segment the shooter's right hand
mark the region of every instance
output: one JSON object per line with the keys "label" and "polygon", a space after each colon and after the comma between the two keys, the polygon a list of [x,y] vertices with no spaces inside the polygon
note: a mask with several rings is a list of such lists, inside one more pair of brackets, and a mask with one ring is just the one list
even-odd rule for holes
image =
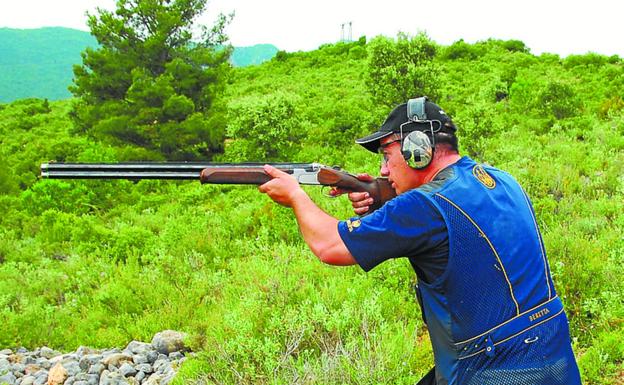
{"label": "shooter's right hand", "polygon": [[[352,204],[354,211],[357,215],[362,215],[366,214],[369,210],[374,201],[368,192],[349,192],[335,187],[328,193],[332,196],[338,196],[348,192],[348,197]],[[367,174],[359,174],[355,176],[362,181],[369,182],[373,181],[375,178]]]}

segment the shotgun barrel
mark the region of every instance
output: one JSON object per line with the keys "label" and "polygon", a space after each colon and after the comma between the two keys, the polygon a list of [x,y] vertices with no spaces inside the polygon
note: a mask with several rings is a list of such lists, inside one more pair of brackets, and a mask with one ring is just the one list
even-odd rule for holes
{"label": "shotgun barrel", "polygon": [[[191,180],[201,180],[202,171],[207,170],[262,170],[264,163],[249,162],[245,163],[218,163],[196,162],[139,162],[117,163],[57,163],[53,162],[41,164],[41,177],[51,179],[127,179],[131,180],[150,179]],[[292,174],[297,170],[312,172],[318,171],[321,165],[314,163],[268,163],[285,172]],[[209,181],[201,181],[205,183],[212,183]],[[216,183],[227,183],[225,182],[212,182]]]}

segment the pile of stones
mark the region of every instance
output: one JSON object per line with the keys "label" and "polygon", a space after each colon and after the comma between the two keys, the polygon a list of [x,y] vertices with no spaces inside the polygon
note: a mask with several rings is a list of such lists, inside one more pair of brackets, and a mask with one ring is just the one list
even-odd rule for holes
{"label": "pile of stones", "polygon": [[97,350],[85,347],[81,347],[74,352],[63,354],[47,347],[42,347],[30,352],[26,348],[0,350],[0,385],[144,385],[165,385],[169,384],[189,352],[184,343],[185,333],[168,330],[156,334],[150,343],[135,341],[130,342],[125,349],[117,349]]}

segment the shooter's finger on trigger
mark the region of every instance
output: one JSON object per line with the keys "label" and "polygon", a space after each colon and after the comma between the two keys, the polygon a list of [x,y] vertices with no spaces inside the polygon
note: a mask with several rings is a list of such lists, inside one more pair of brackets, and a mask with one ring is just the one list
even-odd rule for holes
{"label": "shooter's finger on trigger", "polygon": [[336,197],[342,194],[343,192],[338,188],[334,186],[335,187],[331,187],[331,189],[329,191],[329,195],[333,197]]}

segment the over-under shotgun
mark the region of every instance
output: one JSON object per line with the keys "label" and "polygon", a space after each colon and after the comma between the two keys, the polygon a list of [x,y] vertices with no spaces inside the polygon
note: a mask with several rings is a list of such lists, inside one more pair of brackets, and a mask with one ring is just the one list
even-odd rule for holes
{"label": "over-under shotgun", "polygon": [[[265,173],[263,167],[265,163],[212,163],[190,162],[134,162],[132,163],[45,163],[41,165],[41,174],[42,178],[61,179],[125,179],[132,180],[151,179],[198,180],[202,183],[219,184],[244,184],[259,185],[265,183],[272,178]],[[374,201],[369,211],[374,211],[396,195],[394,191],[386,178],[378,178],[368,182],[360,180],[355,176],[336,167],[330,167],[315,163],[268,163],[278,169],[292,175],[300,184],[309,185],[320,185],[336,187],[346,191],[363,192],[368,192]]]}

